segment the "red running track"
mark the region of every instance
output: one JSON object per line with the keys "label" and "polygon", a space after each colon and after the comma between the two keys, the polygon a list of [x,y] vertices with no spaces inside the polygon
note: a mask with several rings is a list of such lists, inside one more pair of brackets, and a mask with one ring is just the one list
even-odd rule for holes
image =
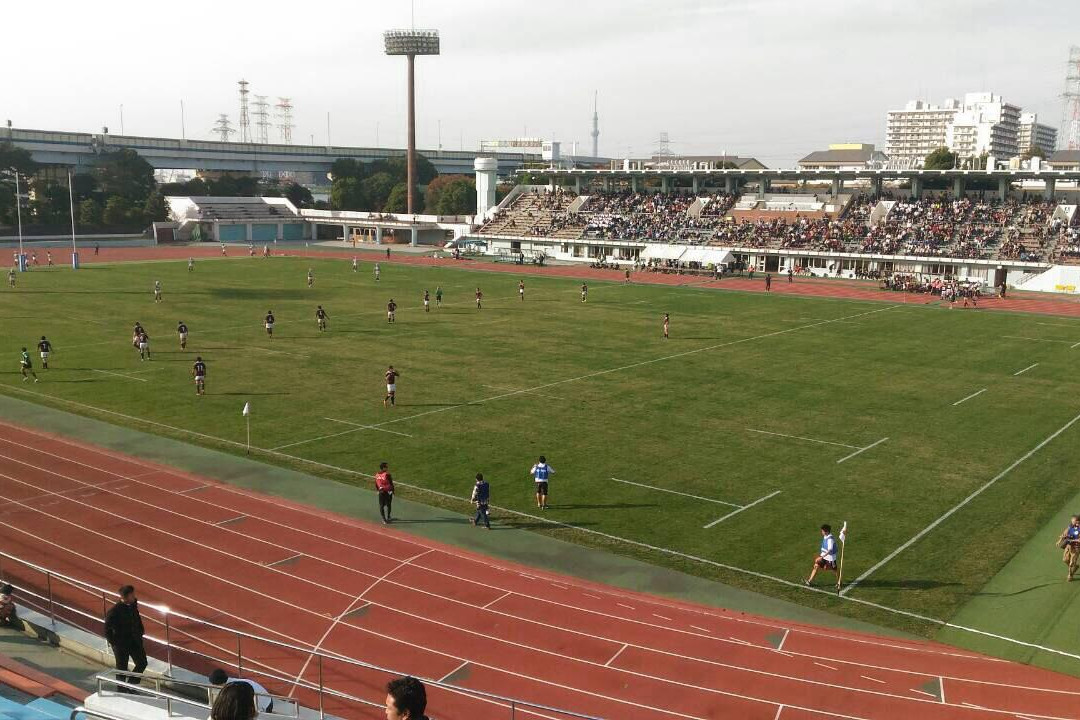
{"label": "red running track", "polygon": [[[279,252],[278,256],[298,256],[324,258],[361,256],[365,262],[391,263],[451,267],[525,276],[563,277],[614,282],[624,279],[624,271],[594,269],[584,266],[520,266],[467,259],[458,261],[402,252],[393,252],[389,260],[372,250],[372,245],[358,251],[320,247],[316,250],[289,249]],[[771,294],[917,304],[941,303],[938,299],[929,300],[927,296],[883,291],[870,281],[800,278],[791,283],[778,274],[773,277]],[[220,258],[220,245],[207,246],[104,247],[98,256],[86,252],[79,258],[84,262],[113,262],[180,259],[191,257]],[[1080,300],[1068,297],[1040,297],[1032,293],[1020,293],[1002,300],[992,296],[981,299],[978,311],[988,310],[1020,312],[1073,317],[1080,317]],[[763,275],[753,280],[744,277],[730,277],[716,282],[695,276],[637,272],[632,275],[634,284],[656,284],[765,293]],[[245,246],[229,245],[230,252],[239,257],[247,257]]]}
{"label": "red running track", "polygon": [[[233,487],[73,440],[0,422],[0,537],[8,553],[107,589],[129,581],[138,586],[142,600],[264,637],[482,690],[608,718],[744,718],[764,720],[807,718],[1075,718],[1080,679],[922,641],[899,640],[780,621],[634,593],[507,563],[331,513]],[[317,684],[317,665],[307,652],[287,652],[264,643],[244,642],[244,667]],[[387,677],[382,673],[324,661],[325,686],[379,703]],[[431,715],[448,720],[509,717],[498,703],[443,690],[431,692]],[[233,662],[236,638],[198,623],[173,623],[171,635],[191,651]],[[58,602],[79,604],[99,617],[103,599],[52,583]],[[41,576],[5,562],[4,573],[26,587],[41,586]],[[352,717],[381,717],[379,709],[327,705],[327,710]],[[293,682],[264,680],[273,693],[290,694]],[[560,719],[557,713],[534,711],[525,715]],[[193,655],[188,657],[199,670],[209,666]],[[296,697],[313,701],[302,689]]]}

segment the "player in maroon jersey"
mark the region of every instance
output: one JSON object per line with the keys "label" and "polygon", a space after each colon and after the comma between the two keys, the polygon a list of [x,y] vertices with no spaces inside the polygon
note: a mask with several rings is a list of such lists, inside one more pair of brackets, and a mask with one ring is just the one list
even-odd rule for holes
{"label": "player in maroon jersey", "polygon": [[388,402],[390,406],[395,406],[396,402],[396,380],[400,373],[396,371],[391,364],[385,373],[386,391],[386,395],[384,399],[384,408]]}

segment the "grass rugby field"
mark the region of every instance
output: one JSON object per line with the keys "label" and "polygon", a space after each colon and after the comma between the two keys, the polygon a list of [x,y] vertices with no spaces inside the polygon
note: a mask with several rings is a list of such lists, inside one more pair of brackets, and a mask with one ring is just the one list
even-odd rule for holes
{"label": "grass rugby field", "polygon": [[[1038,644],[1071,649],[1071,609],[1080,584],[1068,585],[1053,540],[1076,493],[1080,402],[1075,371],[1080,320],[992,312],[948,310],[890,293],[879,303],[615,283],[590,283],[589,303],[579,302],[579,280],[526,276],[526,300],[517,300],[517,275],[459,268],[384,264],[377,284],[368,258],[356,274],[342,259],[200,259],[190,274],[184,262],[152,262],[34,270],[0,295],[0,349],[9,363],[0,375],[0,392],[242,454],[245,431],[241,407],[251,401],[254,455],[365,486],[380,461],[388,461],[406,496],[463,511],[476,471],[492,482],[494,506],[494,520],[612,549],[753,590],[930,636],[938,627],[851,599],[947,620],[960,614],[970,624]],[[817,548],[819,523],[851,523],[844,577],[855,580],[890,556],[843,599],[798,587]],[[51,367],[37,385],[20,382],[17,352],[44,334],[56,345]],[[543,453],[555,467],[549,510],[538,516],[527,469]],[[1023,582],[987,591],[987,583],[1026,547]],[[153,361],[142,363],[130,345],[131,326],[138,319],[150,333]],[[383,371],[391,362],[400,372],[397,408],[383,409]],[[189,372],[196,352],[208,362],[207,396],[196,398]],[[421,292],[442,285],[445,307],[423,313]],[[174,329],[180,319],[190,327],[189,350],[180,353]],[[331,313],[328,333],[315,328],[316,303]],[[271,343],[261,326],[268,309],[279,321]],[[1025,660],[1035,655],[1020,647],[985,649]],[[391,296],[399,305],[397,324],[387,325],[384,306]],[[661,339],[662,313],[672,313],[671,340]],[[153,303],[152,284],[162,280],[165,302]],[[484,310],[474,309],[473,290],[484,290]],[[308,266],[316,272],[315,288],[304,286]]]}

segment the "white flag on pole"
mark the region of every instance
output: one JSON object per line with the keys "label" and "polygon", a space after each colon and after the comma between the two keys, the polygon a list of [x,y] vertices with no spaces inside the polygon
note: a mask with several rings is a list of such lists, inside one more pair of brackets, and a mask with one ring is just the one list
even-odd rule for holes
{"label": "white flag on pole", "polygon": [[839,539],[841,543],[845,543],[846,541],[847,522],[845,520],[839,534]]}
{"label": "white flag on pole", "polygon": [[243,408],[242,414],[246,417],[251,415],[250,407],[250,403],[246,402]]}

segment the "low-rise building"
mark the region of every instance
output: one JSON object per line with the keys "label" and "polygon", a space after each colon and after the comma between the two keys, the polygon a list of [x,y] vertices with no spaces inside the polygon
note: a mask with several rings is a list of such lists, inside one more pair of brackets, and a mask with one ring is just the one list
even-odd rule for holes
{"label": "low-rise building", "polygon": [[889,159],[885,153],[875,149],[875,144],[849,143],[830,144],[828,150],[812,152],[798,161],[799,168],[805,170],[856,170],[877,169],[886,167]]}

